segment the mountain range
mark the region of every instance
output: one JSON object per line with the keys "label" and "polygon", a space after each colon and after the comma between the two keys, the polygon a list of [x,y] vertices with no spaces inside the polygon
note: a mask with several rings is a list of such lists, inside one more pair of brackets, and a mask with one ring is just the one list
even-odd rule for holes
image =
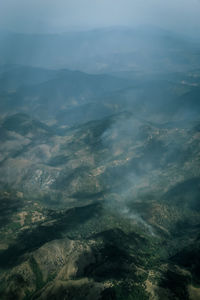
{"label": "mountain range", "polygon": [[200,300],[200,251],[200,207],[199,203],[200,183],[199,155],[200,151],[200,83],[199,44],[195,41],[190,41],[169,32],[156,30],[143,31],[122,28],[51,35],[0,34],[1,42],[0,51],[2,62],[0,66],[0,274],[0,299],[5,300],[52,299],[83,300],[138,300],[142,299],[159,300],[177,299]]}

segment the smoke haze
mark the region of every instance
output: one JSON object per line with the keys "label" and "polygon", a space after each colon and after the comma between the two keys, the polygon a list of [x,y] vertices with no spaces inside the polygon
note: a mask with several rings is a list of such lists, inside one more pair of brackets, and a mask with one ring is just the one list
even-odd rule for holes
{"label": "smoke haze", "polygon": [[0,27],[8,30],[20,32],[61,32],[73,29],[89,29],[97,27],[120,26],[139,26],[145,24],[149,24],[184,33],[193,34],[197,34],[199,28],[200,2],[196,0],[189,1],[185,0],[165,1],[157,0],[151,0],[147,1],[143,0],[127,0],[123,1],[105,0],[101,1],[95,0],[87,0],[83,1],[79,0],[60,0],[56,1],[50,0],[37,1],[13,0],[6,1],[2,0],[0,4]]}

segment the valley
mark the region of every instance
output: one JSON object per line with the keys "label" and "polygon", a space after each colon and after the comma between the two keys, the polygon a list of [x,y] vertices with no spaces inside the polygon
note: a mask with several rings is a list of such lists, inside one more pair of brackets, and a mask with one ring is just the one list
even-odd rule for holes
{"label": "valley", "polygon": [[[127,50],[133,49],[132,32],[127,31],[112,33],[112,45],[116,46],[119,36],[124,42],[114,55],[109,46],[111,31],[79,33],[84,41],[88,38],[95,48],[89,65],[80,63],[87,51],[87,43],[76,45],[76,37],[46,37],[51,45],[61,41],[66,45],[71,41],[71,64],[66,60],[67,68],[53,68],[50,64],[52,53],[60,48],[52,48],[47,61],[39,60],[36,56],[37,63],[28,64],[25,56],[15,57],[15,61],[0,65],[0,266],[0,299],[5,300],[55,299],[80,300],[146,300],[175,299],[200,300],[200,206],[199,202],[200,188],[200,107],[199,103],[200,87],[199,45],[164,36],[159,38],[149,51],[144,64],[144,49],[155,37],[151,36],[142,43],[145,35],[136,38],[139,50],[128,55]],[[163,54],[156,59],[155,48],[164,51],[167,59],[163,59]],[[100,70],[98,61],[95,55],[105,63],[106,67]],[[101,44],[101,35],[108,43],[103,52]],[[27,44],[20,43],[25,46],[18,53],[28,53]],[[77,55],[80,55],[79,72],[76,68]],[[129,68],[126,64],[127,60],[132,64]],[[157,64],[150,68],[150,62]],[[33,41],[39,37],[32,36]]]}

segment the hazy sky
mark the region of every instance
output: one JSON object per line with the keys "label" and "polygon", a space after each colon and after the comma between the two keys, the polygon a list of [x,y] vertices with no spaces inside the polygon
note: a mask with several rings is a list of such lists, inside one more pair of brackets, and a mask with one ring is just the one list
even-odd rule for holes
{"label": "hazy sky", "polygon": [[24,32],[57,31],[64,31],[72,29],[87,28],[121,25],[127,26],[136,26],[142,24],[149,24],[185,32],[193,30],[193,32],[200,29],[200,0],[0,0],[0,28]]}

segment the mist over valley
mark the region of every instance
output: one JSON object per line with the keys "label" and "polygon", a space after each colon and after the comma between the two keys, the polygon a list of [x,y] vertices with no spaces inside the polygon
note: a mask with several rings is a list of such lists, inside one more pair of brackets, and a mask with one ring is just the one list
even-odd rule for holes
{"label": "mist over valley", "polygon": [[153,24],[149,26],[138,24],[131,26],[119,24],[109,24],[105,26],[60,32],[20,32],[2,29],[0,35],[0,300],[20,299],[99,300],[166,299],[195,300],[200,299],[200,165],[200,42],[198,35],[181,32]]}

